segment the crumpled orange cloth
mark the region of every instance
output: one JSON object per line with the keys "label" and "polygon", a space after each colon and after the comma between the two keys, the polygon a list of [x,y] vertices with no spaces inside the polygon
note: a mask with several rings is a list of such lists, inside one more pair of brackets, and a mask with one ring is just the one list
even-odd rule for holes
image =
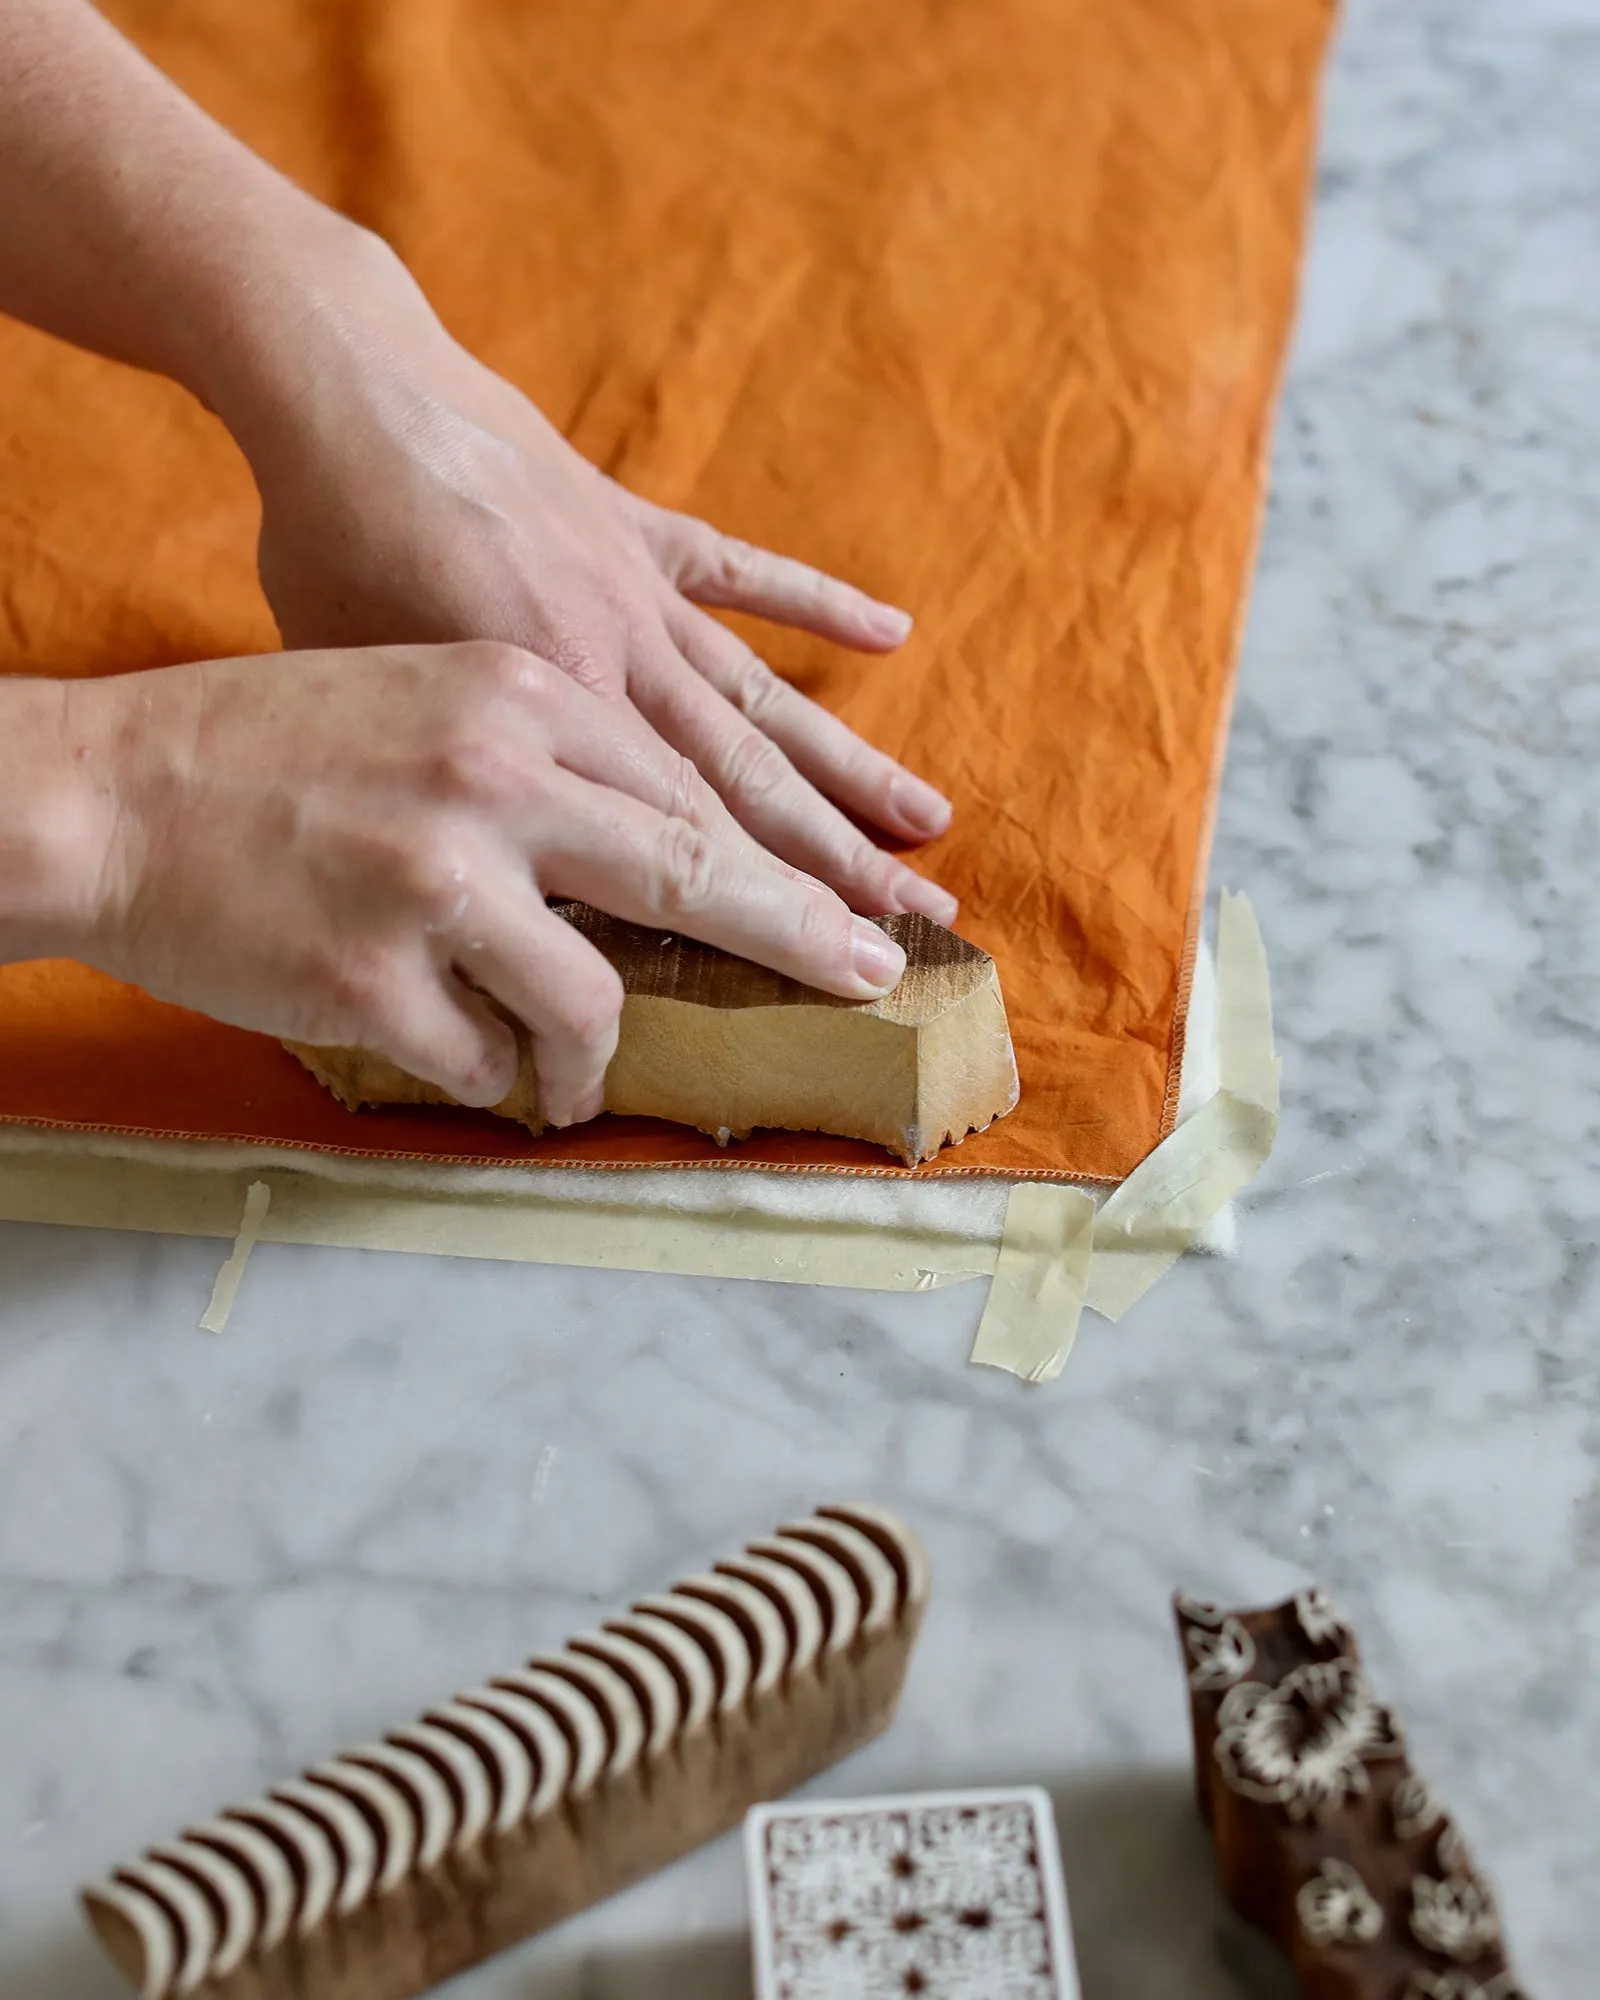
{"label": "crumpled orange cloth", "polygon": [[[639,492],[847,576],[918,616],[902,654],[868,661],[803,637],[749,627],[776,667],[955,796],[955,827],[924,859],[963,900],[962,931],[998,958],[1024,1086],[1016,1113],[920,1172],[1122,1178],[1171,1126],[1209,820],[1264,475],[1264,447],[1299,265],[1320,64],[1333,0],[538,0],[116,0],[106,11],[190,92],[264,155],[397,246],[458,338],[528,392],[592,458]],[[0,320],[0,672],[94,675],[275,646],[254,573],[255,493],[231,440],[181,391]],[[730,1150],[668,1125],[610,1120],[540,1141],[475,1113],[346,1113],[272,1042],[195,1018],[77,966],[50,963],[0,971],[0,1120],[482,1162],[772,1164],[897,1172],[875,1148],[816,1137],[763,1135]]]}

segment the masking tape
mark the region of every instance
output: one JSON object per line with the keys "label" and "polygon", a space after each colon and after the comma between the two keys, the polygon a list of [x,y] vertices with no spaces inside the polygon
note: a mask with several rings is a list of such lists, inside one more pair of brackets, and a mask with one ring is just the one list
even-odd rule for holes
{"label": "masking tape", "polygon": [[994,1251],[924,1230],[776,1217],[744,1212],[714,1215],[571,1204],[439,1201],[433,1196],[399,1194],[297,1178],[273,1213],[271,1235],[284,1242],[335,1244],[641,1272],[705,1275],[891,1290],[916,1289],[978,1276],[993,1268]]}
{"label": "masking tape", "polygon": [[200,1322],[202,1330],[219,1333],[225,1330],[248,1261],[261,1232],[271,1201],[271,1190],[266,1183],[255,1179],[247,1189],[243,1213],[232,1251],[219,1272],[208,1307]]}
{"label": "masking tape", "polygon": [[259,1240],[621,1270],[745,1278],[885,1290],[924,1290],[987,1275],[995,1269],[995,1240],[953,1226],[795,1217],[739,1209],[719,1214],[487,1195],[446,1197],[436,1185],[411,1189],[331,1180],[293,1170],[221,1171],[75,1152],[29,1151],[0,1156],[0,1220],[63,1224],[206,1237],[235,1238],[250,1184],[270,1187],[271,1203],[260,1221]]}
{"label": "masking tape", "polygon": [[508,1200],[520,1207],[586,1207],[622,1211],[662,1211],[719,1217],[747,1213],[852,1226],[901,1225],[956,1243],[982,1244],[991,1271],[1010,1183],[990,1176],[936,1178],[814,1173],[803,1169],[643,1167],[626,1170],[562,1167],[512,1167],[335,1153],[255,1142],[187,1140],[0,1123],[0,1157],[114,1160],[211,1174],[283,1172],[393,1193],[433,1196],[446,1203],[482,1199]]}
{"label": "masking tape", "polygon": [[1096,1216],[1094,1200],[1078,1189],[1045,1183],[1019,1183],[1010,1194],[994,1278],[970,1358],[973,1363],[1007,1370],[1034,1384],[1051,1380],[1062,1371],[1075,1339],[1089,1275]]}
{"label": "masking tape", "polygon": [[1253,910],[1246,897],[1223,891],[1218,933],[1216,1034],[1219,1087],[1215,1095],[1171,1135],[1108,1198],[1097,1214],[1086,1304],[1110,1320],[1118,1320],[1170,1267],[1224,1204],[1255,1176],[1269,1155],[1278,1130],[1280,1062],[1275,1054],[1266,956]]}

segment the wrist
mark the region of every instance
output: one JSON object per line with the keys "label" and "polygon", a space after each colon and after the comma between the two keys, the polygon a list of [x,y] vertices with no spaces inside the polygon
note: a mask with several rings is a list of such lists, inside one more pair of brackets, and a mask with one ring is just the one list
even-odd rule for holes
{"label": "wrist", "polygon": [[0,680],[0,962],[84,954],[98,929],[113,876],[111,856],[115,806],[104,763],[105,738],[93,693],[107,684],[39,680]]}
{"label": "wrist", "polygon": [[278,219],[245,260],[249,275],[221,288],[213,337],[196,341],[184,380],[224,423],[263,484],[278,466],[315,451],[313,440],[332,432],[371,388],[387,357],[418,328],[444,337],[426,299],[399,258],[380,237],[295,192],[305,207],[295,216]]}

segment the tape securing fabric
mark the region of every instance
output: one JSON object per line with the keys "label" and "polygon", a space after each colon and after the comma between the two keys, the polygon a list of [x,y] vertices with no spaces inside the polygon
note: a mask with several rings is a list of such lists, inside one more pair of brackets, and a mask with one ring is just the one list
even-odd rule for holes
{"label": "tape securing fabric", "polygon": [[570,1203],[459,1201],[323,1182],[297,1175],[274,1210],[270,1232],[277,1241],[411,1251],[639,1272],[741,1278],[883,1290],[913,1290],[978,1276],[993,1268],[994,1250],[916,1228],[784,1218],[738,1210],[718,1216]]}
{"label": "tape securing fabric", "polygon": [[1094,1311],[1115,1322],[1164,1274],[1226,1202],[1252,1179],[1269,1156],[1279,1125],[1281,1064],[1275,1052],[1266,957],[1257,921],[1247,897],[1223,891],[1218,928],[1216,1029],[1219,1087],[1209,1101],[1165,1140],[1103,1204],[1096,1221],[1086,1304]]}
{"label": "tape securing fabric", "polygon": [[271,1189],[271,1204],[259,1221],[258,1240],[682,1275],[744,1278],[880,1290],[926,1290],[990,1275],[995,1267],[999,1225],[988,1221],[993,1190],[974,1191],[970,1217],[943,1203],[947,1218],[879,1196],[879,1211],[857,1220],[736,1208],[730,1212],[629,1208],[625,1203],[515,1196],[500,1190],[448,1193],[435,1178],[413,1185],[337,1180],[288,1168],[166,1164],[161,1158],[108,1157],[85,1146],[0,1149],[0,1221],[70,1225],[222,1239],[242,1237],[240,1216],[252,1184]]}
{"label": "tape securing fabric", "polygon": [[250,1256],[259,1238],[271,1204],[272,1193],[267,1183],[255,1179],[247,1188],[242,1216],[232,1251],[220,1270],[207,1308],[200,1322],[201,1330],[218,1333],[225,1330]]}
{"label": "tape securing fabric", "polygon": [[1093,1200],[1079,1189],[1053,1184],[1020,1183],[1011,1190],[994,1277],[970,1358],[973,1364],[1004,1369],[1035,1385],[1054,1379],[1064,1367],[1074,1343],[1088,1283],[1095,1232],[1096,1209]]}

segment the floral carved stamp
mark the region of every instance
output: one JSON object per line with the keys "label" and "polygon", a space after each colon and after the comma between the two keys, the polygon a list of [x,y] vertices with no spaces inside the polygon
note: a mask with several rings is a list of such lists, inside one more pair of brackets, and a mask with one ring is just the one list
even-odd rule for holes
{"label": "floral carved stamp", "polygon": [[1403,1735],[1367,1679],[1353,1631],[1322,1591],[1311,1588],[1275,1608],[1230,1610],[1179,1596],[1176,1613],[1189,1690],[1200,1806],[1213,1830],[1223,1888],[1240,1913],[1276,1940],[1296,1966],[1302,1990],[1323,2000],[1526,2000],[1511,1972],[1496,1904],[1456,1828],[1409,1762]]}

